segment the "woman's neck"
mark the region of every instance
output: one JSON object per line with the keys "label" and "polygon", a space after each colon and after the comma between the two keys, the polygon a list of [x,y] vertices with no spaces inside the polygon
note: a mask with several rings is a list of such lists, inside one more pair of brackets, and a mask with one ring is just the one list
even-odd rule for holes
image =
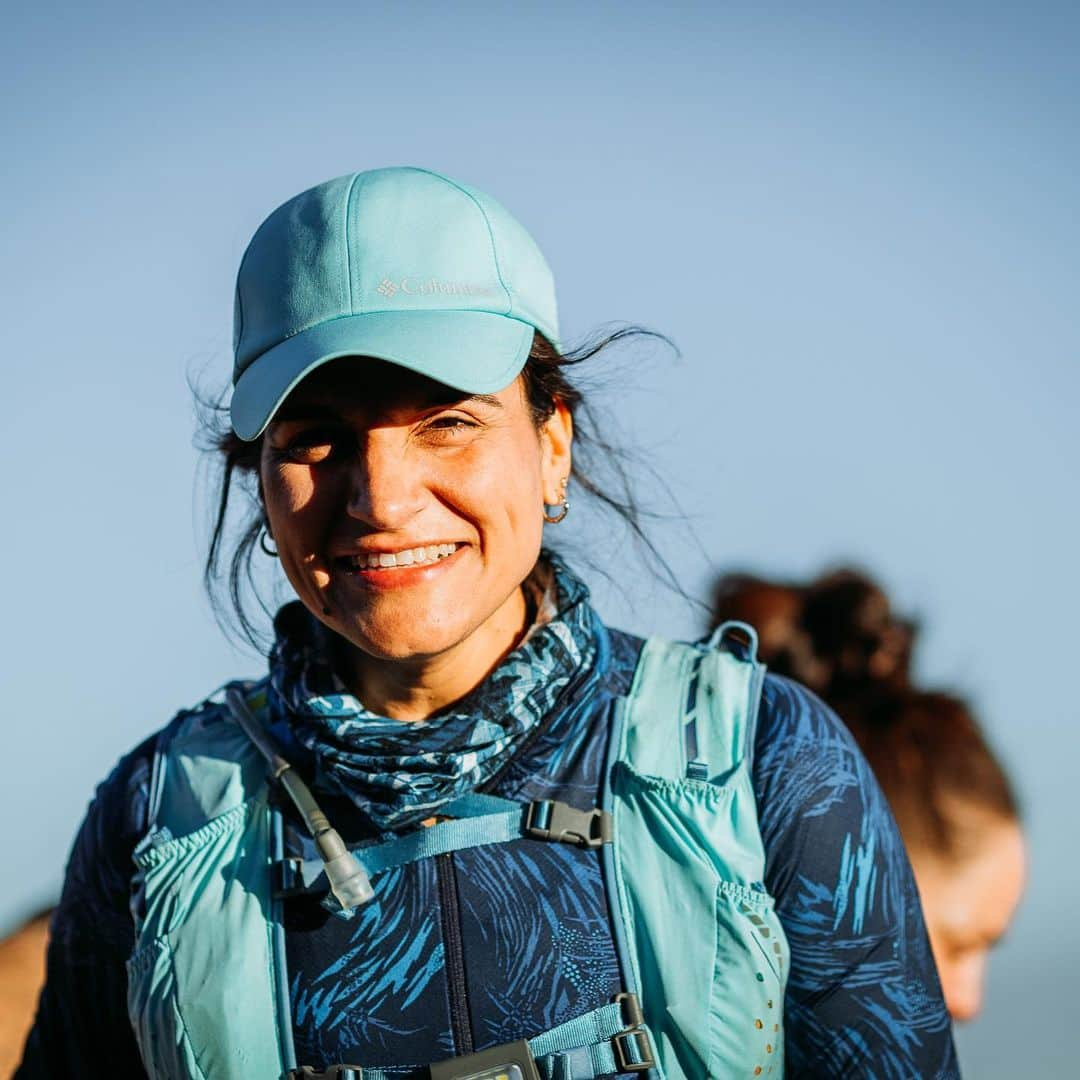
{"label": "woman's neck", "polygon": [[387,718],[412,722],[425,720],[462,699],[491,674],[508,653],[522,640],[532,623],[536,613],[526,601],[524,590],[519,588],[482,624],[466,638],[448,650],[433,656],[400,660],[377,659],[338,640],[343,654],[339,668],[349,688],[368,710]]}

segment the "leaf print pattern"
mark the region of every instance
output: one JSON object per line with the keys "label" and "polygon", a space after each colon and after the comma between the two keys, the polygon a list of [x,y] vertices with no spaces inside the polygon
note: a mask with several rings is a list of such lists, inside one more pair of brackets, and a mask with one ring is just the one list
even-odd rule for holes
{"label": "leaf print pattern", "polygon": [[786,1001],[787,1072],[793,1076],[850,1075],[885,1080],[957,1076],[955,1053],[907,856],[887,805],[851,735],[824,704],[802,686],[773,675],[765,680],[756,748],[755,781],[762,834],[768,855],[766,885],[774,896],[792,953]]}
{"label": "leaf print pattern", "polygon": [[[332,917],[309,898],[291,903],[287,921],[287,948],[295,1043],[300,1062],[363,1061],[368,1064],[401,1064],[401,1046],[415,1046],[420,1053],[415,1061],[434,1060],[448,1052],[445,1038],[430,1032],[448,1027],[443,993],[445,959],[439,924],[434,864],[427,861],[383,872],[374,878],[375,897],[351,921]],[[302,924],[314,914],[318,947],[312,949],[312,938]]]}
{"label": "leaf print pattern", "polygon": [[470,1001],[481,1023],[478,1035],[485,1046],[532,1036],[608,1001],[620,990],[618,965],[610,932],[597,851],[523,840],[506,845],[463,852],[457,856]]}
{"label": "leaf print pattern", "polygon": [[[526,840],[454,854],[465,985],[452,985],[447,974],[443,919],[435,861],[420,862],[375,876],[373,902],[351,922],[330,916],[311,898],[286,903],[286,944],[295,1039],[300,1062],[320,1068],[345,1060],[376,1066],[437,1061],[452,1055],[450,1001],[463,1003],[477,1049],[534,1034],[605,1001],[621,986],[597,853]],[[950,1032],[908,864],[890,815],[867,767],[840,722],[812,695],[794,684],[768,676],[760,710],[753,775],[766,858],[766,878],[792,950],[785,1008],[788,1077],[947,1078],[958,1075]],[[127,1012],[124,962],[131,949],[131,851],[143,832],[153,736],[123,760],[99,790],[76,842],[53,926],[46,984],[21,1075],[142,1076]],[[584,809],[596,805],[609,730],[609,702],[629,688],[642,641],[603,627],[584,601],[573,631],[577,656],[587,657],[486,774],[485,789],[514,799],[560,798]],[[508,700],[540,702],[526,687],[492,681],[479,688],[471,706],[494,712]],[[524,665],[510,679],[543,679],[542,666]],[[323,804],[336,823],[348,821],[332,797]],[[299,766],[307,764],[298,743],[288,750]],[[207,705],[207,722],[220,718],[220,708]]]}

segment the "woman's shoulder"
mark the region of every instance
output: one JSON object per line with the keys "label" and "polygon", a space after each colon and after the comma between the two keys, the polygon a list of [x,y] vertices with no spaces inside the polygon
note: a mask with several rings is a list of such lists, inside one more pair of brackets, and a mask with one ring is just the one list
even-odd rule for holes
{"label": "woman's shoulder", "polygon": [[[753,778],[762,835],[770,860],[770,890],[781,900],[805,902],[808,882],[817,882],[817,898],[829,908],[828,919],[836,927],[845,915],[859,925],[871,919],[867,904],[883,917],[887,911],[903,911],[910,901],[910,873],[900,835],[872,771],[842,720],[813,692],[791,679],[769,674],[764,680],[755,742]],[[873,870],[878,886],[867,894],[866,874]]]}
{"label": "woman's shoulder", "polygon": [[766,673],[762,686],[754,744],[753,773],[763,833],[786,831],[797,826],[800,819],[812,819],[838,833],[873,826],[891,836],[894,831],[889,811],[870,768],[849,730],[835,712],[812,691],[787,677]]}
{"label": "woman's shoulder", "polygon": [[[75,955],[91,955],[103,950],[130,948],[131,922],[128,915],[135,848],[147,833],[151,788],[155,757],[165,740],[176,733],[206,730],[224,718],[226,712],[217,691],[197,704],[179,711],[168,721],[121,756],[106,778],[97,787],[70,850],[57,916],[53,923],[53,936]],[[246,688],[256,689],[261,684],[239,683]]]}
{"label": "woman's shoulder", "polygon": [[265,683],[238,681],[218,688],[194,705],[180,709],[166,722],[121,756],[109,774],[97,786],[72,852],[72,863],[98,860],[107,850],[117,853],[126,868],[134,846],[146,832],[151,785],[155,756],[167,741],[181,734],[185,736],[212,729],[227,716],[222,693],[227,686],[237,685],[246,690],[260,692]]}
{"label": "woman's shoulder", "polygon": [[830,706],[811,690],[795,680],[766,670],[760,698],[756,741],[758,750],[766,752],[775,745],[789,753],[798,753],[811,748],[844,755],[859,751],[848,729]]}

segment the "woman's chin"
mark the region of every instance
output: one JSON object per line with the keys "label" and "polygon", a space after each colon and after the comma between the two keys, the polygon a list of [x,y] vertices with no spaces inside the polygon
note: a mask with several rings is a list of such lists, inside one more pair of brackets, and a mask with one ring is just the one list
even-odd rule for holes
{"label": "woman's chin", "polygon": [[375,660],[396,662],[423,661],[451,650],[468,636],[468,627],[443,623],[432,624],[422,617],[373,624],[369,619],[346,619],[332,619],[333,628],[362,654]]}

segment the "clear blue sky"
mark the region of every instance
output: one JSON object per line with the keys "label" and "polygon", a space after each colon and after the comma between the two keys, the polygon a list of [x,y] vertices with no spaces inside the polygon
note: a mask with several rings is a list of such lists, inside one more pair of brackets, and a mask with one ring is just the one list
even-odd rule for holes
{"label": "clear blue sky", "polygon": [[[637,354],[609,372],[600,395],[618,431],[664,475],[688,518],[655,529],[690,592],[704,592],[713,566],[805,574],[841,557],[865,563],[927,627],[919,663],[924,677],[971,694],[1024,794],[1034,857],[1031,889],[1014,931],[994,961],[987,1011],[959,1040],[971,1076],[1065,1075],[1072,1069],[1080,987],[1074,792],[1080,733],[1073,687],[1080,539],[1077,481],[1080,19],[1073,4],[562,4],[212,5],[197,1],[165,11],[131,3],[23,5],[6,13],[0,51],[2,355],[6,381],[3,558],[7,581],[0,645],[8,756],[0,813],[9,826],[0,926],[10,926],[58,888],[63,857],[94,785],[127,747],[230,676],[259,671],[259,659],[233,650],[215,628],[198,584],[206,500],[196,490],[188,372],[218,385],[228,377],[232,278],[247,238],[266,212],[302,188],[351,170],[414,162],[447,172],[493,193],[534,231],[555,270],[567,338],[612,321],[636,321],[669,333],[683,354]],[[594,578],[601,611],[631,629],[696,634],[699,616],[661,588],[622,536],[578,508],[562,534],[590,552],[612,579]]]}

